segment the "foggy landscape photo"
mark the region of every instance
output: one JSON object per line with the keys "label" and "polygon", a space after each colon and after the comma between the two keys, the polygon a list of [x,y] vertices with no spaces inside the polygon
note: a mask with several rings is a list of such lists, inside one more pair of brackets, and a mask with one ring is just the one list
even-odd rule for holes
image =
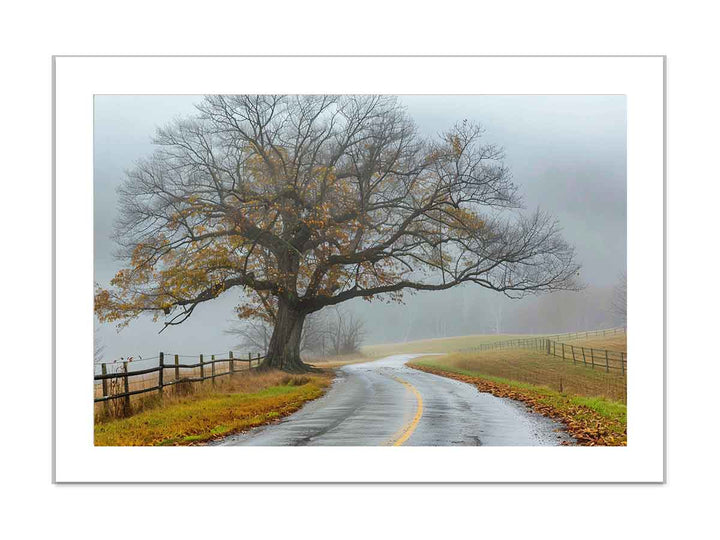
{"label": "foggy landscape photo", "polygon": [[94,102],[94,441],[97,446],[214,445],[233,446],[623,446],[627,444],[627,307],[626,97],[619,95],[96,95]]}

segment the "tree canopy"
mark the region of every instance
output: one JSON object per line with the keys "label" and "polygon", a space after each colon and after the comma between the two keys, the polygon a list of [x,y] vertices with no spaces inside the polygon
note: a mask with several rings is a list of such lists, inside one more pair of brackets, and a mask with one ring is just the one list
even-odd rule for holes
{"label": "tree canopy", "polygon": [[112,280],[109,288],[96,287],[95,308],[100,320],[125,323],[143,313],[151,313],[166,326],[183,323],[198,305],[231,290],[239,291],[238,316],[260,318],[276,325],[267,365],[300,366],[293,341],[306,315],[354,298],[400,300],[404,290],[442,290],[468,282],[515,297],[547,290],[576,288],[577,267],[572,248],[562,238],[556,220],[540,210],[526,214],[500,148],[484,141],[481,127],[463,120],[432,139],[423,137],[395,96],[326,96],[214,95],[205,97],[194,117],[177,120],[156,132],[156,152],[130,169],[120,189],[120,213],[115,236],[127,265]]}

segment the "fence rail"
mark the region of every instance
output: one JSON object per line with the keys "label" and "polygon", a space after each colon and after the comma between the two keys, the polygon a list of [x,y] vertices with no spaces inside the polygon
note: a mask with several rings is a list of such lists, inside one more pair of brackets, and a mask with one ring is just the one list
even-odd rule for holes
{"label": "fence rail", "polygon": [[[247,370],[257,368],[264,356],[259,353],[254,357],[251,352],[245,357],[235,357],[231,350],[225,358],[218,358],[212,354],[207,362],[203,354],[199,354],[199,362],[189,363],[180,363],[180,358],[196,358],[188,355],[166,355],[162,351],[157,357],[145,358],[135,362],[100,363],[101,373],[94,375],[94,381],[102,386],[102,395],[93,399],[97,403],[107,403],[112,400],[123,399],[123,408],[130,410],[130,396],[156,391],[162,395],[164,388],[173,386],[179,383],[194,383],[211,380],[238,372],[235,363],[247,363]],[[595,369],[618,370],[625,374],[627,369],[627,353],[595,348],[579,346],[557,341],[553,338],[570,340],[601,336],[613,335],[626,332],[625,327],[601,330],[549,335],[495,342],[462,349],[459,351],[481,351],[514,348],[529,348],[543,351],[549,355],[558,357]],[[130,390],[131,379],[148,375],[157,373],[157,385]],[[131,371],[128,367],[134,363],[143,363],[157,359],[159,365]],[[181,377],[181,370],[200,369],[199,375]],[[216,365],[228,364],[227,371],[218,372]],[[175,377],[171,380],[167,380],[164,373],[170,369]],[[113,366],[117,371],[108,373],[108,366]],[[166,363],[167,356],[173,356],[172,363]],[[109,389],[108,382],[113,382],[114,392]],[[118,392],[118,378],[122,383],[122,389]]]}
{"label": "fence rail", "polygon": [[479,345],[471,348],[461,349],[461,351],[480,351],[521,348],[534,349],[542,351],[548,355],[562,358],[566,360],[572,360],[575,365],[580,364],[587,367],[603,369],[607,372],[614,370],[621,371],[624,376],[627,370],[627,353],[604,349],[574,345],[556,340],[551,338],[558,338],[566,340],[570,340],[601,336],[613,335],[626,333],[626,328],[614,328],[610,329],[543,336],[503,341]]}
{"label": "fence rail", "polygon": [[586,367],[590,366],[592,369],[601,368],[608,372],[611,370],[618,370],[625,374],[627,370],[627,356],[625,352],[612,351],[605,349],[601,349],[579,346],[548,340],[546,344],[546,354],[573,361],[574,365],[581,364]]}
{"label": "fence rail", "polygon": [[599,336],[613,335],[626,333],[626,328],[621,327],[616,328],[592,331],[570,333],[547,335],[542,335],[535,337],[501,341],[477,345],[473,347],[460,349],[458,352],[465,352],[487,350],[493,350],[507,348],[540,348],[547,340],[573,340]]}
{"label": "fence rail", "polygon": [[[133,362],[125,361],[118,363],[100,363],[101,373],[94,375],[94,381],[102,385],[102,396],[93,398],[95,403],[106,402],[123,398],[125,410],[130,410],[130,396],[156,391],[162,395],[164,388],[181,383],[194,383],[209,380],[214,381],[218,377],[233,374],[240,371],[236,367],[236,363],[247,363],[246,371],[258,367],[264,357],[259,353],[254,357],[251,352],[245,357],[235,357],[231,350],[225,358],[217,358],[214,354],[206,361],[203,354],[199,354],[199,362],[191,363],[180,363],[181,355],[175,354],[172,363],[166,363],[166,356],[162,351],[157,357],[141,360],[141,362],[157,359],[158,365],[152,367],[130,371],[129,366]],[[132,378],[157,373],[157,384],[149,387],[131,390],[129,385]],[[122,379],[122,392],[111,392],[107,382],[111,382]],[[199,376],[181,376],[181,370],[194,369],[200,368]],[[165,375],[166,370],[172,370],[174,375],[173,380],[166,380]],[[215,367],[221,364],[228,364],[228,370],[219,372]],[[114,366],[118,371],[108,373],[108,366]],[[183,354],[182,358],[193,358]]]}

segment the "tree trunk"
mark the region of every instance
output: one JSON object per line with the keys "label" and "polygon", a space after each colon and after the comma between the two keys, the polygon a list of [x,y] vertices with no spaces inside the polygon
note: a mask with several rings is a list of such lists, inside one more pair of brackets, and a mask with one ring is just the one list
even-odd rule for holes
{"label": "tree trunk", "polygon": [[300,356],[300,345],[303,325],[305,318],[305,314],[295,310],[285,302],[281,300],[279,303],[276,321],[268,348],[266,357],[261,366],[265,369],[278,369],[294,373],[311,371],[310,367],[303,363]]}

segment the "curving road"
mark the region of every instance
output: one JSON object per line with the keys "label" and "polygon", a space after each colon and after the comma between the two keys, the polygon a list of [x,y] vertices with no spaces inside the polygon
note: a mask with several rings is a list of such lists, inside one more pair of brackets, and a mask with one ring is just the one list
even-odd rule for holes
{"label": "curving road", "polygon": [[564,440],[571,440],[558,423],[530,411],[521,403],[479,392],[469,384],[419,371],[405,366],[406,361],[421,355],[397,355],[375,361],[345,366],[338,370],[339,375],[325,396],[306,405],[299,411],[278,422],[225,438],[217,444],[226,445],[292,446],[301,445],[354,446],[395,445],[436,446],[465,445],[558,445]]}

